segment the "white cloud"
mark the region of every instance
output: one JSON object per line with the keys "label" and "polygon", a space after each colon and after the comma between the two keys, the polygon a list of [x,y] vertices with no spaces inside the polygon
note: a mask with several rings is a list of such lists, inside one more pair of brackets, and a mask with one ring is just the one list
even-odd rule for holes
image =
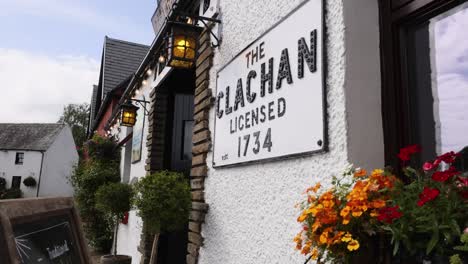
{"label": "white cloud", "polygon": [[95,60],[85,57],[66,56],[54,57],[49,57],[19,50],[0,49],[0,90],[2,101],[0,108],[0,122],[56,122],[62,112],[63,106],[69,103],[89,103],[93,84],[97,83],[99,72],[99,63]]}
{"label": "white cloud", "polygon": [[465,5],[459,10],[441,18],[435,18],[435,43],[437,78],[437,92],[436,99],[438,103],[438,116],[435,117],[440,123],[440,146],[442,152],[453,150],[460,150],[468,144],[468,138],[465,133],[468,129],[468,96],[468,30],[468,5]]}
{"label": "white cloud", "polygon": [[[64,0],[14,0],[0,1],[0,18],[3,16],[27,15],[29,17],[37,17],[54,18],[60,21],[73,22],[90,29],[105,32],[106,35],[115,36],[119,36],[124,32],[130,33],[136,40],[140,41],[147,40],[148,31],[144,29],[131,18],[124,13],[116,14],[101,12],[94,7],[87,5],[85,2]],[[150,27],[149,17],[148,19],[148,27]]]}

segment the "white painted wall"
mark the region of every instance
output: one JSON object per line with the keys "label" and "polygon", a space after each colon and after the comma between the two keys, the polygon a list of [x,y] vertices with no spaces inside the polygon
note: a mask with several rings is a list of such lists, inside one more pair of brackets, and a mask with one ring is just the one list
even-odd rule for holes
{"label": "white painted wall", "polygon": [[73,189],[70,182],[70,177],[74,167],[77,163],[79,158],[71,131],[69,127],[65,126],[61,132],[57,136],[55,140],[45,153],[44,158],[43,170],[39,188],[39,197],[53,197],[64,196],[69,197],[73,196]]}
{"label": "white painted wall", "polygon": [[[37,183],[39,180],[40,171],[41,167],[42,153],[38,151],[8,150],[0,150],[0,177],[4,178],[8,181],[6,187],[10,189],[12,182],[12,176],[21,176],[21,186],[20,188],[23,192],[24,197],[36,197],[37,191],[37,186],[31,188],[26,186],[22,183],[24,179],[30,176],[36,179]],[[24,161],[22,165],[15,165],[16,152],[20,152],[24,153]]]}
{"label": "white painted wall", "polygon": [[[140,244],[140,237],[142,233],[142,222],[141,218],[137,216],[137,212],[133,209],[129,215],[129,220],[127,225],[121,224],[119,226],[117,250],[118,254],[122,254],[132,256],[132,264],[140,264],[141,253],[137,249]],[[141,160],[130,165],[130,173],[129,177],[131,183],[145,176],[146,172],[145,168],[148,155],[148,151],[146,146],[148,133],[148,116],[145,115],[144,131],[143,135]],[[143,94],[148,102],[150,99],[149,95],[154,87],[158,85],[171,70],[168,66],[154,79],[155,70],[151,75],[147,77],[147,84],[141,87],[139,95]],[[112,133],[118,133],[120,140],[124,139],[127,134],[127,127],[120,127],[120,131],[116,128]],[[125,155],[125,148],[122,148],[122,157]],[[149,112],[151,105],[147,104],[146,108]],[[126,160],[122,158],[123,162],[130,162],[130,160]],[[122,174],[124,167],[121,163]],[[132,140],[129,140],[128,144],[132,144]]]}
{"label": "white painted wall", "polygon": [[[347,1],[341,0],[326,0],[327,50],[327,88],[329,152],[301,158],[225,168],[212,168],[211,152],[208,156],[209,174],[205,183],[205,192],[206,202],[211,205],[201,232],[204,238],[204,245],[200,250],[199,264],[221,263],[226,264],[253,263],[303,263],[306,259],[294,249],[293,238],[300,228],[296,221],[299,212],[293,206],[304,197],[300,195],[307,187],[318,181],[329,183],[332,175],[339,174],[349,162],[359,162],[363,167],[379,165],[383,166],[383,152],[380,98],[380,78],[378,20],[377,0]],[[232,1],[220,0],[223,25],[221,46],[215,50],[214,65],[210,73],[210,88],[216,91],[216,72],[245,47],[303,1],[259,0]],[[214,108],[210,113],[210,128],[213,134]]]}

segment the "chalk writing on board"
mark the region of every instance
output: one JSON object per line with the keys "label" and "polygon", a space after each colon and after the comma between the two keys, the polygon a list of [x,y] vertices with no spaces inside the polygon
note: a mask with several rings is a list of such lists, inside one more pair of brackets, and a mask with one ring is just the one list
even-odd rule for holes
{"label": "chalk writing on board", "polygon": [[71,231],[69,222],[64,222],[50,226],[41,225],[42,228],[19,235],[15,236],[16,248],[22,264],[72,264],[79,263],[74,252]]}

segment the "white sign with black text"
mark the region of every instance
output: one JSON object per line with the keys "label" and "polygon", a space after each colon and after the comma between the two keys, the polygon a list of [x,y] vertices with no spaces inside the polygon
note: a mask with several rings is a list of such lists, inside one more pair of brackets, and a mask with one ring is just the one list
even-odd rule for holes
{"label": "white sign with black text", "polygon": [[218,72],[216,102],[213,163],[215,167],[316,152],[324,150],[326,142],[324,102],[323,37],[323,0],[309,0],[301,5],[284,19],[249,46]]}

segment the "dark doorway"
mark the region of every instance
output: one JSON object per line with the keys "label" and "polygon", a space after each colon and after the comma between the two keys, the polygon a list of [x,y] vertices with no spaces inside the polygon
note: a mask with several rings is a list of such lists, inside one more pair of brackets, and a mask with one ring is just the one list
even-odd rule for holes
{"label": "dark doorway", "polygon": [[21,182],[21,178],[23,177],[20,176],[13,176],[12,181],[11,188],[14,189],[20,189]]}
{"label": "dark doorway", "polygon": [[[164,84],[164,90],[168,94],[165,136],[165,142],[164,169],[180,172],[184,174],[188,183],[192,162],[192,142],[194,110],[195,76],[194,70],[173,70]],[[186,264],[188,237],[188,226],[184,229],[177,232],[164,233],[160,235],[158,249],[158,264]]]}

